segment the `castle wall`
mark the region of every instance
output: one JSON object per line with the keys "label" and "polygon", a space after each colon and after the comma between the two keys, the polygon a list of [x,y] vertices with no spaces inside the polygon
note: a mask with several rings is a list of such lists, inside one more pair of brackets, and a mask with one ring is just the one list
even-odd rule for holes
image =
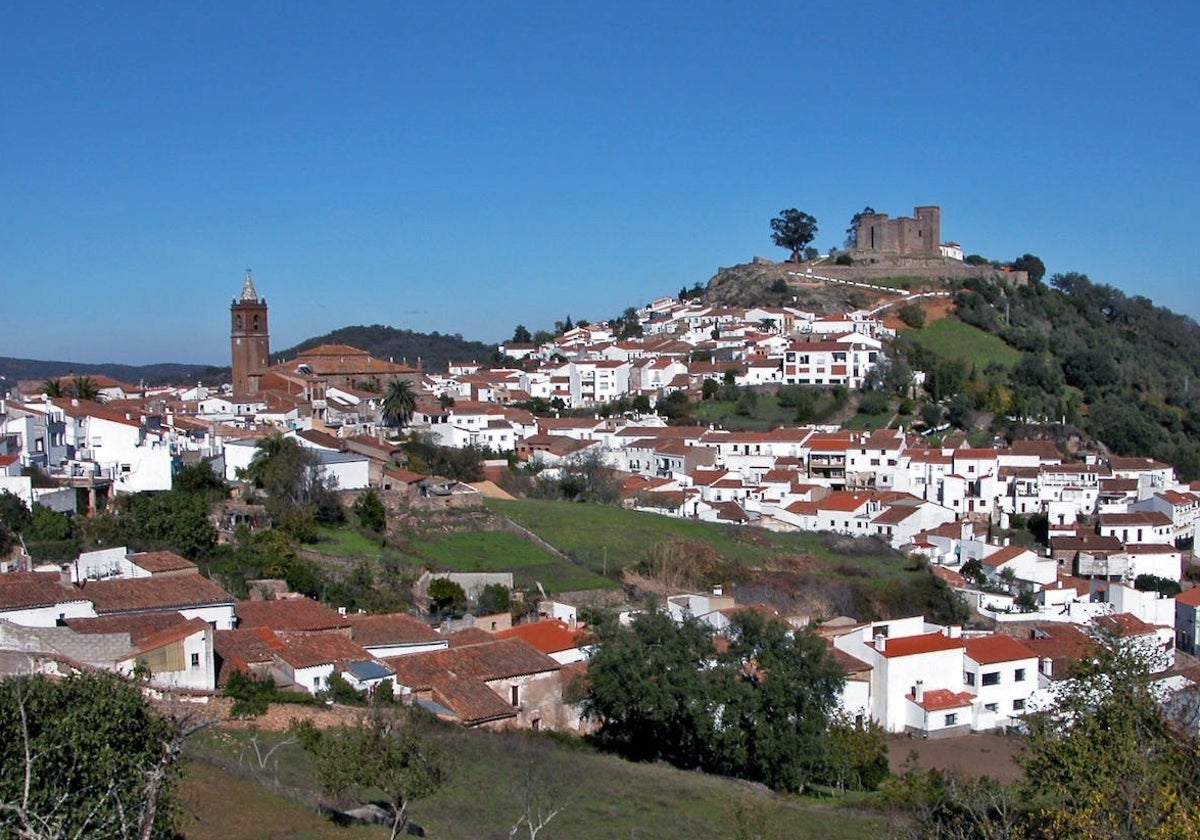
{"label": "castle wall", "polygon": [[887,214],[868,214],[861,217],[858,230],[858,250],[863,251],[904,255],[940,257],[940,207],[930,205],[915,207],[913,217],[899,217],[891,220]]}

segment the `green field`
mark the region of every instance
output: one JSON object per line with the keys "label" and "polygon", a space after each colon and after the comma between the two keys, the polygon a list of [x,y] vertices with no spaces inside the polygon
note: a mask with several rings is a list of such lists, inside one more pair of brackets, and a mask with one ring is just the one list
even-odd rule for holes
{"label": "green field", "polygon": [[434,568],[460,572],[513,572],[515,585],[520,588],[528,588],[539,582],[547,592],[557,592],[608,587],[615,584],[585,567],[563,560],[516,534],[505,531],[481,531],[441,535],[435,538],[418,539],[410,542],[409,551]]}
{"label": "green field", "polygon": [[[886,831],[886,820],[876,811],[843,805],[837,800],[775,795],[759,786],[657,764],[636,764],[597,752],[582,742],[525,732],[491,733],[440,725],[434,734],[451,760],[449,780],[437,793],[412,805],[412,819],[434,838],[504,839],[521,812],[524,789],[537,791],[549,805],[563,809],[538,837],[583,839],[700,837],[827,838],[834,840],[880,836]],[[318,797],[307,757],[295,744],[277,750],[278,769],[251,771],[256,765],[245,732],[205,733],[195,737],[188,750],[191,760],[184,784],[186,806],[181,828],[188,840],[224,840],[228,838],[322,840],[388,837],[385,827],[339,828],[311,810]],[[259,742],[267,749],[281,736],[263,732]],[[289,799],[269,789],[275,778]]]}
{"label": "green field", "polygon": [[875,285],[890,288],[894,288],[910,290],[920,289],[936,285],[935,282],[926,277],[914,276],[895,276],[891,277],[872,279],[861,281]]}
{"label": "green field", "polygon": [[582,567],[609,576],[642,560],[653,544],[673,540],[691,540],[708,543],[724,561],[748,568],[768,566],[773,559],[781,557],[810,556],[830,561],[830,574],[847,563],[882,580],[906,575],[903,560],[894,552],[849,558],[835,554],[826,547],[820,535],[811,533],[778,533],[755,528],[699,522],[609,506],[538,500],[488,500],[487,504],[493,511],[522,525],[561,551]]}
{"label": "green field", "polygon": [[319,530],[319,542],[311,548],[322,553],[342,557],[378,557],[383,550],[378,541],[371,539],[356,529],[347,527],[337,528],[322,526]]}
{"label": "green field", "polygon": [[943,358],[962,358],[983,368],[990,362],[996,362],[1006,367],[1012,367],[1021,357],[1021,352],[1007,345],[999,338],[978,328],[952,318],[941,318],[921,329],[910,331],[916,342]]}

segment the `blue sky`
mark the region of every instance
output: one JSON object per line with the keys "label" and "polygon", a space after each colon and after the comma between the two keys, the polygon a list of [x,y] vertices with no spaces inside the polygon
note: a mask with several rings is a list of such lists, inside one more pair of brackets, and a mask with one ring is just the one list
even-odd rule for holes
{"label": "blue sky", "polygon": [[509,337],[518,322],[535,331],[565,317],[601,319],[710,278],[719,267],[787,253],[769,243],[769,218],[796,206],[819,219],[818,247],[840,245],[850,216],[865,205],[899,216],[926,202],[942,206],[943,237],[993,259],[1038,253],[1052,272],[1075,270],[1196,318],[1198,235],[1192,224],[1200,96],[1194,44],[1200,33],[1200,5],[1094,3],[912,4],[651,2],[625,3],[8,3],[0,7],[0,273],[7,305],[0,355],[79,361],[228,363],[228,307],[248,266],[271,308],[271,345],[278,350],[341,326],[379,323],[494,342]]}

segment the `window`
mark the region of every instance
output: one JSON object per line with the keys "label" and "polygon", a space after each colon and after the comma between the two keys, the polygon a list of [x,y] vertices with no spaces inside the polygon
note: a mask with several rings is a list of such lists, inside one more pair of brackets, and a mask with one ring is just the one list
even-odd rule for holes
{"label": "window", "polygon": [[1014,679],[1016,682],[1020,682],[1025,681],[1026,677],[1026,670],[1022,668],[1015,670]]}
{"label": "window", "polygon": [[200,653],[191,653],[191,668],[200,668]]}
{"label": "window", "polygon": [[1025,702],[1026,702],[1024,698],[1018,698],[1013,700],[1013,711],[1022,711],[1025,707]]}
{"label": "window", "polygon": [[318,676],[313,678],[313,682],[314,690],[319,690],[321,686],[321,678],[322,677]]}
{"label": "window", "polygon": [[998,685],[1000,682],[1000,676],[999,672],[983,673],[981,682],[983,686],[987,686]]}
{"label": "window", "polygon": [[511,705],[515,707],[520,706],[519,699],[519,686],[513,685],[511,688]]}
{"label": "window", "polygon": [[964,681],[967,686],[975,686],[976,682],[976,678],[974,672],[965,672]]}
{"label": "window", "polygon": [[957,713],[950,713],[945,715],[944,721],[944,725],[948,727],[957,725]]}
{"label": "window", "polygon": [[986,712],[994,713],[998,713],[998,703],[989,703],[984,706]]}

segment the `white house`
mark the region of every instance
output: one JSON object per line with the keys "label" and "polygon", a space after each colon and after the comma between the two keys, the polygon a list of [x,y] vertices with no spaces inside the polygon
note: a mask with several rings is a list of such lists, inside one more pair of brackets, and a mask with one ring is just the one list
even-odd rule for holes
{"label": "white house", "polygon": [[1012,637],[1000,634],[965,639],[964,678],[965,689],[976,696],[972,729],[976,731],[988,730],[1007,726],[1025,713],[1030,696],[1037,688],[1038,659],[1035,653]]}

